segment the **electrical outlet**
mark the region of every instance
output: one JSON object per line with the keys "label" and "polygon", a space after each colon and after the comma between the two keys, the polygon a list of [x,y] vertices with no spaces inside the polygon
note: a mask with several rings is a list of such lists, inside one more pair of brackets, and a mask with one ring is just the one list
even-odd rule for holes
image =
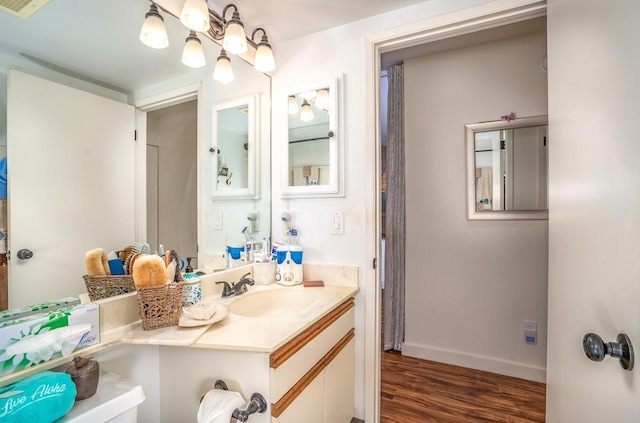
{"label": "electrical outlet", "polygon": [[223,212],[221,211],[219,211],[215,213],[214,230],[223,230]]}
{"label": "electrical outlet", "polygon": [[523,322],[524,341],[528,344],[537,344],[537,321],[525,320]]}

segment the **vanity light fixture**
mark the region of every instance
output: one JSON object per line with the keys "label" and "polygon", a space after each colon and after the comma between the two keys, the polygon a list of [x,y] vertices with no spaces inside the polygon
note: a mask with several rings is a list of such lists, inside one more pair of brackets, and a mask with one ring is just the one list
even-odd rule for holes
{"label": "vanity light fixture", "polygon": [[228,4],[223,10],[222,18],[225,19],[226,11],[231,7],[235,8],[230,21],[226,22],[222,44],[223,48],[231,53],[236,55],[245,53],[248,49],[244,26],[241,20],[237,7],[233,4]]}
{"label": "vanity light fixture", "polygon": [[[220,15],[208,8],[207,0],[186,0],[179,17],[181,23],[191,31],[188,37],[183,51],[182,60],[185,65],[196,68],[207,65],[201,43],[195,32],[203,32],[209,38],[221,45],[223,50],[218,58],[214,72],[214,79],[227,82],[234,81],[229,57],[226,53],[241,54],[247,53],[249,43],[255,48],[254,68],[261,72],[268,72],[276,68],[272,50],[265,31],[262,27],[253,31],[251,39],[247,39],[237,6],[233,4],[227,4]],[[149,11],[146,15],[140,34],[140,40],[146,45],[158,49],[167,47],[169,43],[165,26],[157,4],[152,1]],[[253,38],[258,31],[262,31],[262,39],[257,45]],[[232,18],[227,21],[225,17],[229,9],[233,9]]]}
{"label": "vanity light fixture", "polygon": [[262,31],[262,35],[261,40],[257,45],[256,54],[254,60],[254,66],[256,70],[263,72],[267,72],[272,71],[275,67],[275,63],[272,50],[267,38],[266,31],[262,28],[257,28],[252,32],[251,40],[255,42],[254,37],[258,31]]}
{"label": "vanity light fixture", "polygon": [[298,113],[299,108],[298,107],[297,100],[295,96],[292,95],[288,97],[288,112],[289,116],[292,116]]}
{"label": "vanity light fixture", "polygon": [[186,39],[186,42],[183,50],[182,59],[182,63],[190,67],[194,68],[198,68],[206,66],[206,61],[201,43],[195,32],[196,31],[191,30],[189,35]]}
{"label": "vanity light fixture", "polygon": [[210,27],[209,10],[206,0],[186,0],[182,9],[180,16],[180,20],[182,24],[191,30],[201,32],[206,32]]}
{"label": "vanity light fixture", "polygon": [[152,48],[159,49],[166,48],[169,44],[166,30],[162,16],[160,14],[156,5],[152,3],[148,12],[146,13],[144,22],[139,35],[140,40],[146,45]]}
{"label": "vanity light fixture", "polygon": [[233,81],[234,77],[230,59],[227,54],[224,48],[222,48],[218,57],[214,70],[213,75],[213,79],[219,82],[224,83],[228,83]]}
{"label": "vanity light fixture", "polygon": [[314,119],[314,115],[311,106],[308,101],[308,100],[304,99],[301,107],[300,114],[300,120],[305,121],[305,122],[310,121]]}

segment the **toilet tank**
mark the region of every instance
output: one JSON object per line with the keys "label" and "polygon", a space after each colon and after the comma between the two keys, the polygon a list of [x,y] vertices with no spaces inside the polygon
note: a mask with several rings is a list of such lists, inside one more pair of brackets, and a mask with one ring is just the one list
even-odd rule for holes
{"label": "toilet tank", "polygon": [[135,423],[137,419],[137,407],[145,398],[142,387],[138,384],[120,376],[106,372],[101,372],[96,394],[89,398],[76,402],[72,410],[55,423],[96,423],[100,422],[119,423]]}

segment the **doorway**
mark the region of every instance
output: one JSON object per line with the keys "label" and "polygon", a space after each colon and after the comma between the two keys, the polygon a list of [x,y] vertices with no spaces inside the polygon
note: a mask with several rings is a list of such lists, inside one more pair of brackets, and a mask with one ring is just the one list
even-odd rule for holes
{"label": "doorway", "polygon": [[155,110],[147,113],[147,239],[152,251],[159,251],[161,245],[166,249],[174,249],[185,259],[197,257],[197,99],[185,102]]}
{"label": "doorway", "polygon": [[[449,50],[463,48],[463,44],[455,44],[464,41],[462,38],[458,32],[457,34],[450,36],[447,40],[442,40],[441,34],[434,36],[434,40],[425,42],[424,45],[414,46],[407,50],[412,50],[411,55],[418,51],[423,52],[422,55],[443,53]],[[376,54],[380,54],[377,58],[379,65],[387,60],[397,63],[400,57],[408,52],[395,49],[390,45],[400,45],[402,40],[394,39],[393,41],[387,40],[376,45],[376,42],[374,42]],[[478,32],[479,28],[473,34],[474,43],[480,40],[483,44],[492,41],[483,37],[496,33],[494,29],[486,31]],[[378,289],[376,293],[376,297],[377,305],[376,309],[378,313],[378,319],[376,319],[377,325],[377,334],[381,334],[380,329],[382,306],[381,295]],[[377,194],[377,200],[380,207],[383,200],[382,191],[382,186],[384,183],[383,175],[381,171],[383,167],[379,165],[378,170],[378,175],[381,186],[379,188]],[[377,151],[378,159],[378,163],[380,163],[384,157],[383,145],[381,140],[384,135],[381,132],[378,137]],[[423,249],[419,249],[413,257],[415,261],[416,255],[424,259],[429,252],[428,252]],[[439,177],[437,174],[430,174],[429,169],[425,169],[426,174],[425,179],[435,179]],[[378,82],[377,90],[378,99],[382,102],[382,84]],[[439,156],[442,160],[452,162],[452,158],[458,160],[457,155],[456,157],[443,155],[445,156]],[[538,14],[539,10],[529,15],[526,20],[532,19],[540,16],[544,16],[544,12],[542,15]],[[460,201],[464,202],[464,180],[462,184],[460,196]],[[407,192],[407,196],[412,196],[412,200],[413,202],[418,191],[414,190],[413,192]],[[450,214],[456,213],[456,207],[448,207],[446,212]],[[378,65],[375,69],[375,75],[379,78],[379,74],[383,67]],[[380,335],[377,336],[375,347],[379,349],[381,344],[380,339]],[[463,142],[463,137],[460,137],[459,143],[461,156],[463,156],[462,148]],[[415,354],[418,349],[416,345],[410,345],[409,349],[413,349],[412,354]],[[452,250],[465,250],[465,245],[460,245]],[[378,244],[378,248],[380,248],[380,244],[382,231],[379,231],[379,236],[377,240]],[[464,362],[462,363],[467,367],[474,367],[474,363]],[[383,229],[382,222],[378,219],[377,226],[381,229]],[[422,225],[429,227],[430,221],[423,221]],[[407,295],[415,299],[417,297],[408,291]],[[416,178],[407,177],[408,185],[410,180],[416,181]],[[379,120],[378,118],[379,125],[381,124],[383,119],[378,114]],[[386,207],[386,213],[389,213],[389,205],[387,202]],[[544,314],[543,319],[546,319],[546,307],[542,314]],[[497,27],[505,25],[503,21],[502,23],[494,25]],[[435,153],[442,152],[441,149],[435,148]],[[454,139],[451,143],[455,143],[455,137],[450,137],[446,139]],[[376,111],[381,110],[379,102]],[[544,294],[546,297],[546,278],[545,281],[545,289]],[[440,139],[438,141],[443,143],[447,140]],[[415,248],[409,248],[412,246],[408,246],[409,249],[415,252]],[[388,279],[385,278],[385,285],[389,283]],[[426,137],[421,140],[425,143],[427,142]],[[411,224],[410,219],[407,223],[408,228]],[[485,369],[481,365],[475,368]],[[471,320],[464,320],[460,323],[468,322]],[[452,254],[455,254],[455,251],[448,251]],[[460,207],[464,208],[464,203],[462,203]],[[438,342],[437,336],[433,338]],[[469,120],[468,124],[474,121],[473,120]],[[381,215],[380,213],[377,218],[380,219]],[[409,255],[408,260],[413,259]],[[399,38],[407,37],[403,35]],[[439,242],[444,242],[441,238]],[[380,279],[382,279],[383,275],[380,275]],[[378,288],[382,288],[381,283]],[[542,371],[543,379],[544,377],[544,372]],[[439,176],[442,177],[447,178],[447,176]],[[411,227],[416,227],[414,220],[414,226]],[[465,31],[469,31],[468,27]],[[454,111],[457,109],[449,109]],[[379,207],[379,211],[383,208]],[[444,286],[444,290],[448,289]],[[450,88],[455,89],[455,86]],[[468,266],[468,263],[463,265]],[[465,127],[463,123],[462,128]],[[419,245],[412,245],[415,247]],[[525,22],[526,25],[529,22]],[[408,151],[408,157],[410,154]],[[455,164],[451,165],[455,167]],[[457,176],[453,177],[457,179]],[[546,328],[542,329],[546,331]],[[454,200],[455,202],[459,200]],[[388,42],[388,44],[384,45]]]}

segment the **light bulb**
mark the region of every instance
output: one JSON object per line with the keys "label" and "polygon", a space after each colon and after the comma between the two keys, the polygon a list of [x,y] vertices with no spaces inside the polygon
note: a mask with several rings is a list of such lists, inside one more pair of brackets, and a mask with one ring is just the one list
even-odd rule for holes
{"label": "light bulb", "polygon": [[288,112],[289,116],[292,116],[298,113],[298,106],[297,101],[295,96],[289,96],[288,99]]}
{"label": "light bulb", "polygon": [[189,36],[187,37],[182,56],[182,63],[190,67],[194,68],[198,68],[206,66],[206,61],[201,43],[194,31],[191,31]]}
{"label": "light bulb", "polygon": [[231,20],[227,23],[223,40],[222,45],[225,50],[233,54],[239,55],[245,53],[248,49],[244,27],[242,23],[238,12],[234,10]]}
{"label": "light bulb", "polygon": [[166,48],[169,44],[166,29],[162,17],[159,13],[156,5],[152,4],[149,11],[145,16],[145,20],[140,32],[139,39],[147,46],[158,49]]}
{"label": "light bulb", "polygon": [[233,70],[232,69],[230,60],[224,49],[222,49],[218,58],[214,69],[213,78],[217,81],[223,83],[228,83],[234,80]]}
{"label": "light bulb", "polygon": [[330,104],[329,90],[327,89],[321,89],[316,92],[318,93],[317,94],[315,100],[316,106],[323,109],[327,110],[329,108]]}
{"label": "light bulb", "polygon": [[305,122],[310,121],[314,119],[314,115],[311,107],[307,100],[305,99],[301,107],[300,114],[300,120],[305,121]]}
{"label": "light bulb", "polygon": [[275,62],[270,44],[268,42],[266,35],[263,35],[260,43],[258,44],[254,61],[254,68],[261,72],[267,72],[272,71],[275,67]]}
{"label": "light bulb", "polygon": [[191,30],[200,32],[204,32],[208,31],[210,27],[209,12],[206,0],[186,0],[180,15],[180,20],[182,24]]}

